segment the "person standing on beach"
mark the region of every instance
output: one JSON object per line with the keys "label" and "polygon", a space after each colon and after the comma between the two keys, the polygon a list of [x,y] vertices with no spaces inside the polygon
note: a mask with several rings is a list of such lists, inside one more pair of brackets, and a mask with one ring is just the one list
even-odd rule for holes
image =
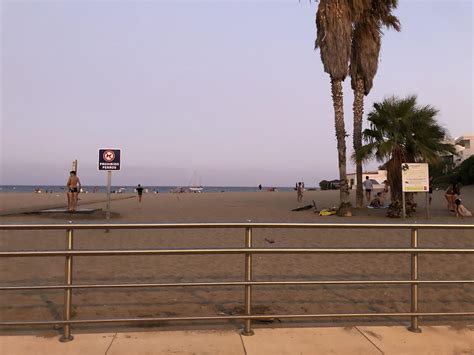
{"label": "person standing on beach", "polygon": [[260,192],[261,190],[262,192],[262,186],[260,183],[258,187]]}
{"label": "person standing on beach", "polygon": [[390,190],[390,186],[388,180],[383,181],[384,187],[382,195],[382,199],[385,204],[385,201]]}
{"label": "person standing on beach", "polygon": [[297,200],[298,202],[302,201],[303,196],[304,184],[305,183],[299,182],[296,184],[297,196]]}
{"label": "person standing on beach", "polygon": [[77,205],[78,198],[78,194],[81,188],[82,188],[80,180],[75,171],[70,171],[70,175],[67,184],[68,209],[69,212],[75,212]]}
{"label": "person standing on beach", "polygon": [[448,187],[445,193],[445,197],[447,201],[447,207],[449,211],[454,212],[456,211],[455,205],[455,201],[458,197],[460,194],[460,187],[457,181],[453,181]]}
{"label": "person standing on beach", "polygon": [[363,182],[363,186],[365,191],[366,198],[369,203],[371,202],[371,193],[373,189],[373,185],[369,178],[369,176],[366,176],[366,180]]}
{"label": "person standing on beach", "polygon": [[144,190],[142,186],[139,183],[136,189],[138,196],[139,203],[141,203],[142,199],[143,191]]}

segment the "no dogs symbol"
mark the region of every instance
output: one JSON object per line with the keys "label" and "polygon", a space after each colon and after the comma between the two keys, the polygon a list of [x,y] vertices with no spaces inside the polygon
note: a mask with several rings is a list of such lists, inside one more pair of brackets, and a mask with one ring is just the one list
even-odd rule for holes
{"label": "no dogs symbol", "polygon": [[121,153],[121,149],[99,149],[99,156],[98,154],[99,162],[99,167],[98,165],[99,170],[105,170],[109,171],[116,170],[120,170]]}
{"label": "no dogs symbol", "polygon": [[104,161],[109,162],[113,162],[115,159],[115,153],[113,151],[109,150],[108,150],[103,153],[103,157]]}

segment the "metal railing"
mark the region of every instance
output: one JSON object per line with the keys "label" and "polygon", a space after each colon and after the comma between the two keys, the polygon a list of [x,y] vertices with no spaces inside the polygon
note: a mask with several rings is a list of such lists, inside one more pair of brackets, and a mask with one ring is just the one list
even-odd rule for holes
{"label": "metal railing", "polygon": [[[410,317],[411,323],[409,330],[413,332],[421,332],[418,322],[420,316],[474,316],[474,311],[460,312],[418,312],[418,285],[423,284],[474,284],[474,280],[418,280],[418,254],[473,254],[474,249],[422,248],[418,248],[418,231],[422,229],[474,230],[474,224],[315,224],[293,223],[210,223],[176,224],[108,224],[0,225],[0,230],[65,230],[67,234],[66,250],[18,251],[0,251],[0,257],[65,257],[65,281],[63,285],[8,286],[0,286],[0,291],[43,290],[64,289],[64,299],[63,320],[22,322],[18,321],[1,321],[0,326],[41,325],[63,325],[63,333],[59,340],[64,342],[72,340],[71,325],[89,323],[137,323],[163,321],[244,320],[243,335],[252,335],[252,320],[261,320],[277,318],[310,319],[344,317],[350,318],[363,317]],[[71,319],[73,289],[168,287],[197,287],[200,286],[212,287],[225,286],[244,286],[244,315],[211,316],[127,318],[97,319]],[[73,258],[84,256],[141,255],[202,255],[204,254],[245,254],[245,281],[220,282],[152,283],[104,284],[73,284]],[[387,284],[392,285],[407,284],[411,285],[411,312],[371,313],[299,314],[252,314],[252,286],[299,285],[378,285]],[[253,254],[411,254],[411,280],[328,280],[298,281],[255,281],[253,277]],[[74,230],[175,229],[211,229],[211,228],[234,229],[238,228],[245,229],[245,248],[193,249],[136,249],[114,250],[74,250]],[[261,228],[282,229],[399,229],[411,231],[411,248],[253,248],[252,230]]]}

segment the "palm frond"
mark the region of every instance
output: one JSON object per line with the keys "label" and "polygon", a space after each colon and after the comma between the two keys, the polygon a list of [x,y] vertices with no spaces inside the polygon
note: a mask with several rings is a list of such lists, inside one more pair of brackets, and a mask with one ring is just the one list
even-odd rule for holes
{"label": "palm frond", "polygon": [[341,81],[345,79],[348,73],[349,62],[351,49],[352,25],[352,10],[349,0],[320,0],[316,16],[317,37],[315,43],[315,49],[319,49],[324,69],[334,80]]}
{"label": "palm frond", "polygon": [[364,151],[370,148],[370,157],[382,161],[396,157],[406,162],[414,162],[418,161],[435,162],[443,155],[455,153],[454,145],[446,143],[447,131],[435,120],[439,112],[436,108],[430,105],[419,106],[416,95],[411,95],[404,98],[390,97],[386,98],[381,102],[375,103],[373,110],[367,115],[371,127],[363,132],[364,140],[367,144],[360,149]]}

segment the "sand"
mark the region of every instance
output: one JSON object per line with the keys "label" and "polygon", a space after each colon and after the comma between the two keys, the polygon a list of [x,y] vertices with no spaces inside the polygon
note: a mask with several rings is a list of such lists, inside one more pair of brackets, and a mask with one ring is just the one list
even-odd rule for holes
{"label": "sand", "polygon": [[[384,210],[356,209],[352,218],[320,217],[311,211],[291,212],[292,208],[315,201],[319,208],[337,205],[338,191],[307,191],[301,204],[296,202],[296,193],[281,192],[176,194],[145,194],[141,205],[133,195],[115,195],[113,203],[114,222],[245,222],[390,223],[403,221],[384,218]],[[243,310],[243,287],[223,287],[215,288],[197,288],[74,290],[74,319],[133,317],[195,316],[237,314]],[[77,257],[74,261],[74,283],[198,282],[211,281],[243,281],[243,255],[221,256]],[[410,311],[410,289],[407,285],[389,286],[254,286],[254,308],[258,313],[349,313]],[[410,257],[405,255],[255,255],[254,260],[254,280],[355,280],[410,279]],[[187,231],[128,230],[124,231],[76,231],[75,248],[80,249],[244,247],[244,230],[207,229]],[[260,247],[410,247],[409,231],[396,230],[376,231],[323,229],[319,230],[278,230],[262,229],[254,231],[254,246]],[[22,193],[2,193],[0,197],[0,223],[58,223],[68,221],[80,223],[103,221],[103,214],[89,215],[56,214],[52,215],[22,214],[45,208],[59,207],[65,203],[65,195]],[[63,300],[62,290],[44,291],[0,291],[0,320],[48,320],[61,319]],[[0,262],[0,285],[61,284],[64,279],[64,258],[2,258]],[[474,285],[420,285],[420,312],[474,311]],[[423,255],[419,257],[420,280],[449,279],[474,279],[474,255]],[[65,248],[65,233],[60,231],[0,231],[0,250],[61,249]],[[420,232],[420,247],[474,248],[474,231],[429,230]],[[407,324],[407,318],[377,318],[359,320],[335,319],[316,321],[283,320],[273,322],[271,326],[368,323]],[[442,191],[434,191],[430,223],[474,223],[473,218],[457,219],[447,211]],[[170,328],[207,327],[235,327],[241,323],[223,321],[211,323],[147,324],[148,327]],[[105,208],[105,194],[87,194],[81,196],[80,206],[91,208]],[[440,319],[423,318],[420,323],[461,325],[474,322],[473,316]],[[419,195],[419,213],[407,222],[425,223],[424,198]],[[474,188],[466,186],[463,190],[463,198],[468,208],[473,210]],[[106,326],[75,326],[89,330]],[[20,328],[3,328],[3,332],[13,332]]]}

